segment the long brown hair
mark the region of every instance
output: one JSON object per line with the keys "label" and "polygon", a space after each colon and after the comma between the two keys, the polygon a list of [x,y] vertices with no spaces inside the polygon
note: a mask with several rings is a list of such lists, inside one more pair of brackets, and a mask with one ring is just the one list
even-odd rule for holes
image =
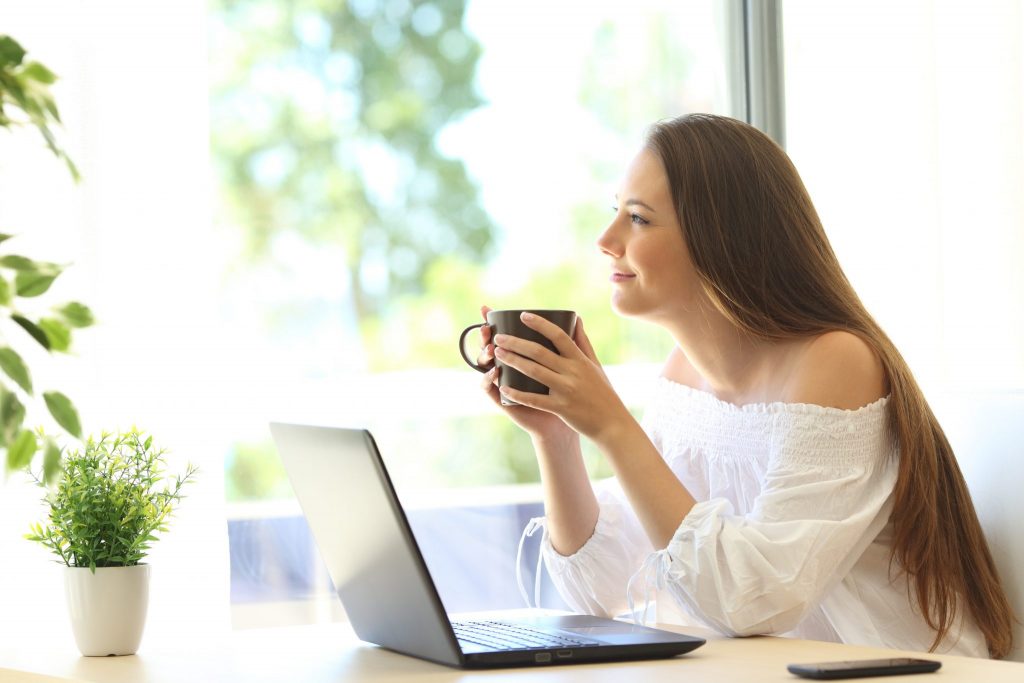
{"label": "long brown hair", "polygon": [[889,386],[888,425],[900,458],[892,519],[894,526],[892,561],[909,577],[916,602],[929,626],[936,631],[933,651],[956,624],[959,610],[965,607],[984,634],[991,657],[1004,657],[1012,648],[1014,618],[950,444],[901,354],[862,304],[840,266],[801,178],[785,152],[758,129],[729,117],[695,114],[655,124],[648,133],[647,146],[662,160],[692,260],[710,300],[741,329],[760,338],[780,340],[844,329],[866,341],[880,357]]}

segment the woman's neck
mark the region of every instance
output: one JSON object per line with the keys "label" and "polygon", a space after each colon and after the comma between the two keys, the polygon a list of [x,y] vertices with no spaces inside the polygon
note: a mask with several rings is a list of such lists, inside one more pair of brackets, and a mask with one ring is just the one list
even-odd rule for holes
{"label": "woman's neck", "polygon": [[709,392],[724,401],[738,404],[775,401],[780,398],[796,342],[774,342],[754,337],[739,329],[714,308],[705,304],[698,309],[663,325],[677,343],[663,372],[667,378],[693,388]]}

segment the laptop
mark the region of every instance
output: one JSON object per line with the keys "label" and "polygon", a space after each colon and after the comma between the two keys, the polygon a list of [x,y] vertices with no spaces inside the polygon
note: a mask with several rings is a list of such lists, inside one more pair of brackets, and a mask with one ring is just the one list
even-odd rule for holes
{"label": "laptop", "polygon": [[344,608],[358,638],[394,651],[454,667],[473,668],[560,664],[616,660],[666,658],[691,651],[704,643],[703,639],[618,621],[583,615],[530,616],[514,620],[481,618],[468,621],[451,621],[447,615],[374,440],[367,430],[278,423],[271,423],[271,431],[298,500]]}

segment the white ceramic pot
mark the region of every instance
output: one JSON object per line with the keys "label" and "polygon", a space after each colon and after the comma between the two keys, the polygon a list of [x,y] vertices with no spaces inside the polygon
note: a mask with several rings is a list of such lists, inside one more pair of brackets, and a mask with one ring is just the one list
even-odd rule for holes
{"label": "white ceramic pot", "polygon": [[94,574],[88,567],[65,567],[65,589],[70,618],[76,643],[82,654],[89,656],[127,655],[136,653],[141,641],[147,613],[150,569],[146,563],[127,567],[97,567]]}

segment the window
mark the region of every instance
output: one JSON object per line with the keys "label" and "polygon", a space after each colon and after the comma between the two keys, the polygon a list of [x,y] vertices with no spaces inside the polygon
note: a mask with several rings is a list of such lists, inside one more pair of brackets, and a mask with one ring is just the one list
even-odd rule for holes
{"label": "window", "polygon": [[[608,3],[562,5],[533,1],[504,7],[482,2],[354,2],[325,9],[312,2],[214,2],[211,9],[212,135],[218,182],[218,230],[237,246],[219,305],[239,340],[235,400],[245,407],[226,469],[235,558],[236,623],[257,623],[259,602],[313,598],[325,588],[324,573],[307,571],[313,556],[307,535],[293,528],[297,511],[266,429],[266,417],[367,425],[375,433],[450,610],[519,605],[512,577],[516,543],[526,520],[539,509],[536,466],[528,438],[488,404],[477,388],[479,376],[464,366],[454,346],[462,327],[478,321],[480,305],[572,308],[581,312],[601,357],[637,409],[642,405],[644,368],[616,368],[621,363],[661,363],[669,346],[649,329],[615,319],[607,307],[606,264],[592,243],[609,220],[619,174],[653,121],[691,111],[730,111],[724,27],[720,3],[647,1],[625,13]],[[474,542],[480,584],[458,605],[444,585],[467,574],[449,561],[458,551],[441,543],[453,525]],[[608,475],[595,453],[587,453],[594,476]],[[291,569],[273,560],[294,557]]]}

